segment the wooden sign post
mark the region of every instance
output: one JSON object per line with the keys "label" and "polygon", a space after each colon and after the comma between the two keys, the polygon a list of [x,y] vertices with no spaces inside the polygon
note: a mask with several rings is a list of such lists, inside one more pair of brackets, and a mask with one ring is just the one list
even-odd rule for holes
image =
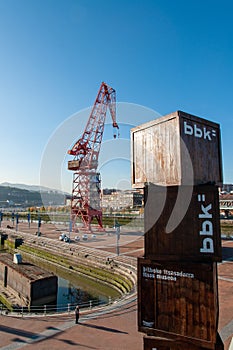
{"label": "wooden sign post", "polygon": [[136,128],[132,129],[131,134],[133,156],[132,179],[134,188],[144,187],[145,206],[144,210],[145,250],[144,257],[138,259],[138,331],[145,333],[144,340],[144,350],[223,350],[224,346],[218,333],[218,316],[219,312],[218,299],[217,264],[222,258],[221,239],[219,213],[219,200],[217,184],[222,183],[222,174],[220,129],[219,125],[186,113],[179,111]]}
{"label": "wooden sign post", "polygon": [[[219,194],[217,186],[213,185],[179,186],[174,186],[166,187],[166,191],[164,194],[164,187],[151,184],[146,184],[144,191],[145,195],[145,210],[144,214],[145,222],[145,256],[152,259],[170,261],[180,261],[201,262],[222,261],[221,236],[220,229]],[[188,192],[189,196],[188,205],[183,208],[183,198],[177,199],[180,194],[184,197]],[[156,211],[162,201],[164,202],[161,215],[154,219]],[[171,220],[172,215],[174,216],[173,223],[170,223],[170,228],[168,227]],[[184,215],[179,217],[180,213]]]}

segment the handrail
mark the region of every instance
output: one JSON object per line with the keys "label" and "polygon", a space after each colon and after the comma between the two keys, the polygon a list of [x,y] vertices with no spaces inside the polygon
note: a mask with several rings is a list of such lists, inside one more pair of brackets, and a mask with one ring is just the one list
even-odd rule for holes
{"label": "handrail", "polygon": [[[26,307],[20,306],[16,308],[12,311],[10,311],[2,304],[0,304],[0,315],[4,315],[8,316],[13,315],[27,316],[31,315],[44,316],[49,316],[59,314],[69,314],[73,312],[74,312],[75,308],[77,305],[77,303],[68,303],[66,304],[49,305],[35,306],[31,306],[30,308]],[[87,310],[91,310],[94,308],[101,306],[101,307],[110,305],[111,304],[120,300],[119,298],[113,298],[109,296],[108,301],[104,302],[105,301],[95,300],[90,300],[86,302],[82,303],[78,303],[80,309]]]}

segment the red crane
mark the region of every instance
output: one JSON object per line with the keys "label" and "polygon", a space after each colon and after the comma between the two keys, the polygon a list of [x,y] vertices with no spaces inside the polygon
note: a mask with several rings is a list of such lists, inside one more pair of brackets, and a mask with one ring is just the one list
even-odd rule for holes
{"label": "red crane", "polygon": [[[72,229],[74,232],[77,218],[81,218],[83,224],[83,228],[90,232],[91,232],[91,223],[94,218],[96,218],[100,229],[103,229],[102,220],[100,174],[97,170],[98,164],[98,160],[103,134],[107,110],[107,106],[109,108],[113,123],[114,130],[119,129],[116,119],[116,94],[115,90],[107,85],[106,83],[102,82],[85,129],[82,136],[67,153],[73,155],[74,159],[68,162],[68,169],[74,171],[73,177],[71,203],[71,215]],[[114,138],[116,138],[116,133],[114,133]]]}

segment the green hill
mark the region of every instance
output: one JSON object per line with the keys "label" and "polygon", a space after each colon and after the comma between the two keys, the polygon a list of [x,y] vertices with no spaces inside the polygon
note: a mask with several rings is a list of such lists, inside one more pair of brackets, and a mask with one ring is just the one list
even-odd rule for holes
{"label": "green hill", "polygon": [[38,191],[33,191],[7,186],[0,186],[0,208],[17,207],[25,207],[38,206],[59,205],[63,205],[65,200],[65,195],[61,193],[54,191],[46,191],[41,193]]}

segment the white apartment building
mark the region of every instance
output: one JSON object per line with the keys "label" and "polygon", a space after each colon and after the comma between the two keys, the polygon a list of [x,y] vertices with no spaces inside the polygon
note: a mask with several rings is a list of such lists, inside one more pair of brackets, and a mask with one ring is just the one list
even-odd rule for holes
{"label": "white apartment building", "polygon": [[102,208],[105,210],[112,210],[131,209],[137,207],[142,207],[143,203],[143,194],[136,190],[126,190],[124,191],[119,191],[113,192],[109,194],[103,194],[102,197]]}

